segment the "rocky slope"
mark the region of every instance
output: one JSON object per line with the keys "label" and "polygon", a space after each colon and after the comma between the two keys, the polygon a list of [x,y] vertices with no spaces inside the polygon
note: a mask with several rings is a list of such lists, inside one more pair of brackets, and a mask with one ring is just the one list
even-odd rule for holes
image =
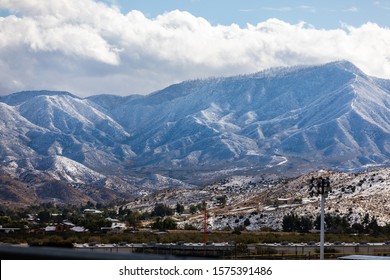
{"label": "rocky slope", "polygon": [[[313,220],[320,214],[320,201],[318,197],[310,197],[309,192],[309,181],[311,177],[329,176],[332,187],[332,191],[326,199],[326,213],[348,217],[349,224],[360,223],[366,214],[377,219],[379,225],[390,224],[390,168],[356,173],[344,173],[332,171],[319,171],[289,179],[270,175],[264,176],[234,176],[206,186],[200,190],[183,190],[171,189],[159,194],[154,194],[125,205],[129,209],[142,211],[151,211],[157,202],[165,204],[173,208],[179,203],[185,205],[187,210],[191,204],[192,206],[206,201],[209,218],[208,222],[213,229],[218,230],[226,229],[230,230],[240,226],[248,230],[260,230],[266,228],[281,229],[283,217],[287,214],[292,213],[309,218]],[[197,213],[190,215],[176,216],[180,226],[187,224],[194,224],[200,229],[203,225],[203,213]],[[226,204],[221,204],[221,199],[225,196]],[[249,226],[244,224],[248,218]]]}

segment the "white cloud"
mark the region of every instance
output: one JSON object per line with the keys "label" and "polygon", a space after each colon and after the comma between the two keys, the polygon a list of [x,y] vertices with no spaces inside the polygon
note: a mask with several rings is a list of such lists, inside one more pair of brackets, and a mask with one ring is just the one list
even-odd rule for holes
{"label": "white cloud", "polygon": [[299,64],[314,64],[343,59],[350,60],[368,74],[390,79],[390,66],[387,60],[390,56],[390,30],[371,23],[357,27],[343,26],[339,29],[329,30],[316,29],[303,23],[293,25],[276,19],[272,19],[242,28],[234,24],[227,26],[213,26],[206,20],[181,11],[174,11],[163,14],[153,19],[147,18],[139,11],[133,11],[125,15],[115,7],[88,0],[53,0],[49,1],[29,0],[0,0],[0,9],[8,10],[12,15],[0,19],[0,95],[26,89],[47,89],[68,90],[81,95],[104,93],[126,94],[135,93],[147,93],[182,80],[214,76],[231,75],[255,72],[274,66],[287,66]]}
{"label": "white cloud", "polygon": [[359,9],[356,7],[352,7],[344,10],[342,11],[347,12],[355,13],[359,12]]}
{"label": "white cloud", "polygon": [[240,11],[238,12],[245,12],[243,13],[247,12],[248,13],[257,11],[254,9],[248,9],[242,8],[238,10]]}
{"label": "white cloud", "polygon": [[265,10],[280,12],[289,12],[293,10],[293,8],[291,7],[286,6],[282,7],[277,7],[279,8],[271,7],[263,7],[264,11]]}
{"label": "white cloud", "polygon": [[390,10],[390,1],[374,1],[374,4],[381,8],[386,10]]}
{"label": "white cloud", "polygon": [[316,13],[317,11],[318,10],[314,7],[312,6],[303,5],[299,6],[300,9],[308,11],[312,13]]}

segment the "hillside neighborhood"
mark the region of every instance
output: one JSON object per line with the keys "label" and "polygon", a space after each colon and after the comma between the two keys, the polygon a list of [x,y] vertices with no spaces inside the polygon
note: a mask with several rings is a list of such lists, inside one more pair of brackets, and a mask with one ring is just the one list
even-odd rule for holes
{"label": "hillside neighborhood", "polygon": [[[178,229],[202,230],[204,221],[203,209],[207,209],[207,223],[211,230],[226,230],[231,231],[236,229],[248,231],[310,231],[316,229],[316,220],[319,214],[319,198],[310,196],[308,189],[308,181],[313,176],[329,175],[333,190],[326,199],[326,213],[330,222],[327,226],[329,230],[337,228],[336,222],[340,223],[340,232],[349,232],[364,233],[366,229],[377,230],[381,227],[388,228],[390,219],[390,197],[389,190],[390,168],[356,173],[345,173],[320,171],[297,177],[293,179],[279,178],[274,175],[250,176],[237,176],[224,179],[199,189],[183,189],[169,188],[142,198],[133,199],[132,202],[113,204],[109,207],[89,202],[84,206],[72,206],[49,204],[13,210],[3,207],[0,217],[3,228],[19,227],[19,231],[27,229],[36,232],[62,232],[66,231],[81,232],[119,232],[149,228],[161,230]],[[286,226],[287,218],[305,219],[308,224],[305,228],[290,228]]]}

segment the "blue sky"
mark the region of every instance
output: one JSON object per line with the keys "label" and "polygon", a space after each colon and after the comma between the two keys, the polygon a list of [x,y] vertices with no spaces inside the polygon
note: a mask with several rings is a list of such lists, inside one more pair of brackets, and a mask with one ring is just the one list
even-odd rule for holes
{"label": "blue sky", "polygon": [[293,1],[282,0],[270,1],[246,0],[235,1],[231,0],[219,1],[221,0],[162,0],[105,0],[110,4],[116,4],[125,13],[135,9],[140,11],[149,17],[155,17],[163,13],[177,9],[187,11],[196,16],[202,17],[206,19],[214,25],[218,24],[229,25],[235,23],[244,26],[248,23],[255,25],[270,18],[277,18],[293,24],[303,21],[317,28],[331,29],[340,27],[341,23],[358,26],[368,22],[374,22],[382,26],[390,27],[390,1],[352,0],[303,1],[299,0]]}
{"label": "blue sky", "polygon": [[0,80],[0,96],[23,90],[65,90],[81,96],[106,93],[122,95],[137,94],[147,94],[184,80],[245,74],[253,73],[274,67],[321,64],[339,60],[347,60],[353,63],[368,75],[390,79],[390,0],[366,1],[266,1],[244,0],[237,1],[199,0],[52,0],[48,1],[34,0],[0,0]]}

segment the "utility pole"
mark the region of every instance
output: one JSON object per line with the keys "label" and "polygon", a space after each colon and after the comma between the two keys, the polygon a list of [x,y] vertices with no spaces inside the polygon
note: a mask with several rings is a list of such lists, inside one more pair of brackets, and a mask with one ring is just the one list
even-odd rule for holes
{"label": "utility pole", "polygon": [[315,195],[317,196],[321,196],[321,215],[320,220],[321,224],[320,233],[320,259],[324,261],[324,230],[325,232],[324,223],[324,215],[325,203],[325,199],[328,195],[328,193],[332,191],[330,185],[330,181],[329,177],[324,178],[320,177],[316,179],[313,176],[310,181],[309,193],[311,196]]}
{"label": "utility pole", "polygon": [[203,236],[203,241],[205,245],[207,242],[207,233],[208,229],[207,224],[207,211],[205,206],[204,209],[204,221]]}

